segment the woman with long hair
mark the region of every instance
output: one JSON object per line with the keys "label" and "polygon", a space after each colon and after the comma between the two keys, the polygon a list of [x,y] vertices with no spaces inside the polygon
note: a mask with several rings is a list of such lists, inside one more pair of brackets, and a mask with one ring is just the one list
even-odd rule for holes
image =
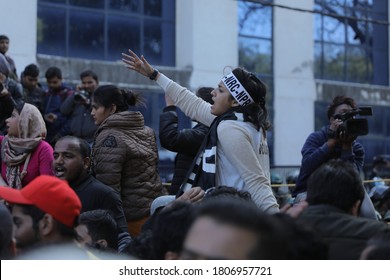
{"label": "woman with long hair", "polygon": [[121,89],[113,85],[105,85],[98,88],[94,91],[91,114],[98,128],[96,132],[92,152],[92,170],[97,179],[116,190],[120,194],[130,234],[134,236],[138,235],[142,225],[149,216],[151,202],[157,197],[165,193],[158,172],[158,152],[155,133],[151,128],[145,126],[143,115],[138,111],[129,111],[130,106],[138,106],[143,104],[142,100],[139,95],[129,90]]}
{"label": "woman with long hair", "polygon": [[270,126],[266,104],[266,86],[253,74],[242,68],[236,68],[230,73],[222,78],[218,85],[212,92],[214,104],[211,105],[195,95],[190,91],[171,80],[152,67],[143,56],[139,57],[129,49],[129,54],[123,54],[122,60],[128,68],[154,80],[163,88],[165,92],[186,115],[211,127],[187,175],[186,181],[181,186],[182,192],[198,185],[206,190],[212,187],[222,185],[235,187],[236,189],[248,191],[259,208],[268,213],[275,213],[279,211],[279,207],[270,186],[270,177],[269,154],[266,136],[266,132]]}

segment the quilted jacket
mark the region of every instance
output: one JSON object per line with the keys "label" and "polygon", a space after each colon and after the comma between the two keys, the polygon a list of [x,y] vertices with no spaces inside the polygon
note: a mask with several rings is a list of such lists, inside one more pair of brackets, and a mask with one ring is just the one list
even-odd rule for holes
{"label": "quilted jacket", "polygon": [[100,125],[96,132],[95,137],[92,154],[92,170],[96,178],[105,184],[115,189],[120,193],[127,222],[140,219],[149,215],[149,211],[151,203],[155,198],[165,193],[158,172],[158,153],[155,134],[152,129],[144,125],[144,119],[141,113],[137,111],[126,111],[111,115]]}

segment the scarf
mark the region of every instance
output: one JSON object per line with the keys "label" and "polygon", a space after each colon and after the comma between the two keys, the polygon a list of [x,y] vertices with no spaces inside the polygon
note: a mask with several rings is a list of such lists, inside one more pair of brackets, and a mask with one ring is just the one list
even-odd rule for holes
{"label": "scarf", "polygon": [[191,188],[196,186],[200,186],[204,191],[215,186],[215,182],[217,150],[218,135],[217,134],[217,128],[220,123],[225,120],[238,120],[243,121],[243,117],[241,113],[238,113],[236,108],[232,108],[225,113],[215,118],[210,126],[209,130],[204,139],[199,150],[197,155],[194,159],[188,172],[176,196],[177,197],[181,196],[184,192]]}
{"label": "scarf", "polygon": [[[6,178],[9,186],[13,188],[20,189],[22,186],[22,181],[27,172],[27,168],[32,151],[37,147],[40,142],[46,136],[46,129],[44,121],[41,114],[37,108],[33,105],[25,103],[19,116],[19,120],[17,124],[19,132],[18,137],[10,136],[8,135],[3,139],[1,147],[1,156],[2,160],[6,165]],[[22,172],[20,171],[20,167],[24,162],[24,167]]]}

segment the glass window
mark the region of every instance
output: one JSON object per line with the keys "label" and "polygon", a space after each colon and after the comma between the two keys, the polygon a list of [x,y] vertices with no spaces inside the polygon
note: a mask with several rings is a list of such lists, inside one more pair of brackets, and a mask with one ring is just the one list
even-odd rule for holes
{"label": "glass window", "polygon": [[162,1],[160,0],[144,0],[144,14],[147,15],[162,17]]}
{"label": "glass window", "polygon": [[[315,10],[319,13],[314,15],[315,61],[315,78],[346,81],[351,82],[366,83],[370,83],[382,85],[388,85],[388,29],[387,24],[380,24],[373,21],[382,21],[386,22],[388,17],[388,1],[374,0],[370,1],[362,0],[315,0]],[[334,62],[336,57],[339,62]],[[328,51],[333,52],[328,55]]]}
{"label": "glass window", "polygon": [[109,8],[112,9],[124,11],[137,12],[139,12],[141,7],[140,0],[110,0],[109,3]]}
{"label": "glass window", "polygon": [[140,29],[141,24],[139,19],[130,19],[123,17],[108,16],[108,39],[109,45],[108,60],[120,60],[121,58],[120,54],[123,52],[127,53],[127,50],[130,48],[137,53],[140,53],[141,38]]}
{"label": "glass window", "polygon": [[[260,3],[256,3],[252,1],[241,0],[237,2],[238,4],[238,24],[239,36],[238,40],[239,46],[239,65],[251,72],[256,73],[262,81],[266,83],[268,91],[267,100],[266,100],[271,123],[273,119],[273,70],[272,37],[272,7],[264,5]],[[273,163],[273,137],[272,132],[267,134],[267,138],[269,145],[271,165]]]}
{"label": "glass window", "polygon": [[104,8],[104,0],[69,0],[70,4],[71,5],[83,7],[93,8],[97,8],[101,9]]}
{"label": "glass window", "polygon": [[272,44],[270,40],[265,40],[253,38],[241,37],[239,39],[239,57],[240,65],[253,72],[266,74],[271,75],[272,73]]}
{"label": "glass window", "polygon": [[146,54],[152,63],[167,66],[175,66],[175,0],[144,0],[70,0],[66,1],[40,0],[38,4],[38,53],[103,60],[120,60],[120,53],[130,48],[139,53]]}
{"label": "glass window", "polygon": [[98,57],[104,57],[104,18],[103,14],[89,12],[83,11],[71,11],[70,15],[69,24],[69,57],[79,57],[88,58],[92,59]]}
{"label": "glass window", "polygon": [[37,31],[37,52],[42,53],[53,55],[65,55],[66,53],[65,35],[66,29],[66,12],[63,10],[59,10],[56,8],[47,7],[43,7],[38,10]]}

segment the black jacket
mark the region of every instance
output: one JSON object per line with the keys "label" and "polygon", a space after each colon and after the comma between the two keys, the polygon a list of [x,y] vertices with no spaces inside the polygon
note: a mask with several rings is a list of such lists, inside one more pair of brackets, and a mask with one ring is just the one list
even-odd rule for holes
{"label": "black jacket", "polygon": [[178,125],[178,116],[176,110],[176,106],[166,106],[160,116],[159,135],[161,146],[166,149],[173,152],[177,152],[175,159],[175,168],[172,183],[169,189],[169,193],[175,195],[178,191],[190,167],[192,162],[198,151],[209,129],[209,127],[200,123],[191,129],[185,129],[179,130]]}
{"label": "black jacket", "polygon": [[101,209],[108,210],[112,212],[113,216],[117,223],[119,232],[128,232],[127,222],[126,221],[122,206],[122,202],[120,198],[118,193],[110,187],[104,184],[95,178],[90,174],[88,174],[69,185],[72,187],[78,196],[82,204],[81,212],[84,212],[92,210]]}
{"label": "black jacket", "polygon": [[353,216],[334,206],[330,205],[313,205],[305,209],[298,219],[303,222],[311,226],[321,234],[329,246],[329,259],[333,259],[337,260],[341,259],[350,260],[355,260],[359,259],[361,253],[365,247],[368,240],[376,234],[389,229],[389,226],[381,222],[375,220]]}

